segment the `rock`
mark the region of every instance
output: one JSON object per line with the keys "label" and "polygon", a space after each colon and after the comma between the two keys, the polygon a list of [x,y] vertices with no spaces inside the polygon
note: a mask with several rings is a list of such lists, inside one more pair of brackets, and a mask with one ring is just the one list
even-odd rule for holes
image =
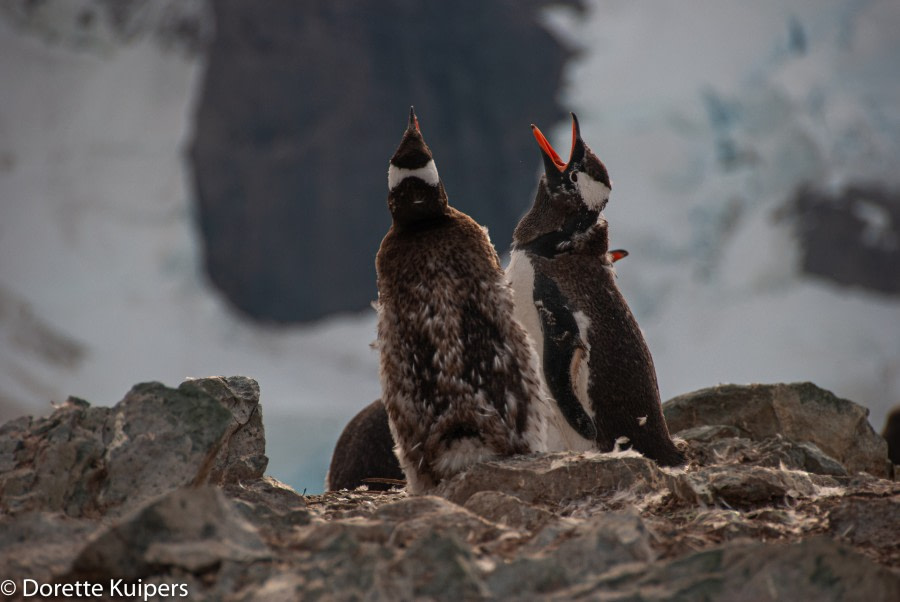
{"label": "rock", "polygon": [[[0,427],[0,508],[0,545],[1,576],[20,586],[25,578],[58,585],[81,582],[137,584],[187,593],[191,599],[244,601],[445,599],[610,600],[894,600],[898,594],[900,484],[864,473],[850,474],[816,443],[796,441],[781,431],[770,434],[748,418],[733,424],[694,425],[683,431],[692,460],[680,469],[662,469],[634,452],[537,454],[481,463],[441,484],[434,495],[411,496],[401,491],[339,491],[308,497],[263,474],[265,447],[256,383],[239,377],[190,380],[174,390],[155,383],[137,386],[114,408],[95,408],[73,397],[48,418],[17,420]],[[790,433],[803,433],[796,420],[784,420]],[[118,499],[129,485],[134,499]]]}
{"label": "rock", "polygon": [[459,504],[465,504],[470,497],[479,491],[498,491],[512,495],[524,501],[554,504],[561,504],[566,501],[613,490],[629,488],[636,493],[651,490],[665,480],[665,476],[654,462],[632,452],[620,454],[600,454],[593,451],[580,454],[554,453],[537,456],[518,456],[507,460],[482,463],[474,466],[463,474],[443,482],[436,488],[435,493]]}
{"label": "rock", "polygon": [[634,510],[620,513],[605,513],[595,516],[574,528],[562,542],[534,554],[522,557],[512,562],[500,564],[488,577],[488,583],[493,594],[503,599],[518,598],[531,593],[545,594],[582,581],[592,575],[604,572],[611,567],[621,563],[650,562],[655,558],[649,543],[649,534],[643,522]]}
{"label": "rock", "polygon": [[754,466],[733,465],[705,468],[700,471],[677,476],[673,481],[673,493],[679,498],[688,502],[713,505],[724,504],[730,507],[750,508],[761,505],[784,504],[796,499],[814,495],[817,487],[807,474]]}
{"label": "rock", "polygon": [[554,519],[554,514],[542,509],[524,502],[515,496],[497,491],[483,491],[474,494],[466,500],[465,505],[466,509],[488,520],[517,529],[529,531],[536,531]]}
{"label": "rock", "polygon": [[706,443],[725,438],[739,438],[741,434],[740,430],[734,427],[715,424],[717,425],[702,425],[683,430],[678,433],[679,437],[687,441],[694,441]]}
{"label": "rock", "polygon": [[436,599],[451,600],[476,600],[487,599],[491,594],[479,574],[471,548],[452,536],[428,533],[403,552],[399,558],[388,566],[386,573],[379,573],[378,590],[381,599],[390,600]]}
{"label": "rock", "polygon": [[390,502],[378,508],[374,513],[375,517],[392,522],[400,522],[423,516],[440,513],[456,511],[459,507],[440,497],[428,495],[405,497],[399,500]]}
{"label": "rock", "polygon": [[266,464],[261,419],[258,410],[258,387],[254,381],[240,377],[226,379],[216,378],[187,381],[175,390],[156,382],[136,385],[114,408],[91,407],[86,402],[71,398],[47,418],[15,420],[0,429],[0,464],[8,469],[0,475],[0,509],[13,514],[33,510],[60,511],[74,517],[127,513],[145,501],[182,486],[212,482],[220,484],[261,476]]}
{"label": "rock", "polygon": [[873,547],[889,566],[900,566],[900,492],[895,492],[892,496],[881,498],[866,498],[850,497],[842,498],[837,506],[830,510],[828,518],[830,532],[845,541],[855,544]]}
{"label": "rock", "polygon": [[665,403],[662,408],[670,431],[674,433],[705,425],[723,425],[738,428],[742,436],[757,442],[778,435],[799,443],[813,443],[824,453],[839,462],[850,472],[864,471],[878,477],[890,477],[893,469],[886,460],[887,450],[884,440],[874,432],[867,420],[868,410],[850,401],[841,399],[811,383],[764,385],[722,385],[679,396]]}
{"label": "rock", "polygon": [[792,226],[800,251],[800,268],[806,273],[844,286],[857,287],[893,295],[900,295],[900,273],[896,268],[900,259],[900,247],[896,244],[900,234],[900,189],[876,183],[852,182],[839,191],[827,191],[807,185],[799,188],[791,199],[777,215]]}
{"label": "rock", "polygon": [[0,430],[0,463],[5,469],[0,475],[0,510],[12,514],[37,510],[61,511],[71,516],[99,514],[97,499],[101,493],[100,489],[107,477],[105,440],[108,436],[110,408],[88,408],[80,401],[70,398],[49,417],[37,419],[26,417],[9,423]]}
{"label": "rock", "polygon": [[[818,537],[790,544],[754,543],[737,544],[695,553],[681,559],[659,564],[644,572],[633,571],[627,576],[613,572],[599,579],[595,585],[564,591],[559,598],[597,596],[602,592],[614,591],[624,599],[630,597],[663,601],[688,600],[730,601],[741,600],[760,602],[783,600],[811,600],[822,601],[865,600],[869,602],[886,602],[900,597],[900,578],[886,568],[875,565],[864,557],[826,538]],[[628,577],[635,580],[627,585]]]}
{"label": "rock", "polygon": [[[748,465],[789,468],[822,475],[847,476],[847,470],[840,463],[823,453],[814,443],[797,443],[784,439],[780,435],[756,442],[743,437],[724,437],[710,440],[704,445],[693,447],[693,458],[702,465],[737,463]],[[694,434],[706,428],[713,429],[718,427],[700,427],[684,431],[681,435],[685,440],[699,442],[703,439],[693,439]],[[722,429],[732,429],[723,425]],[[700,436],[706,436],[706,431]]]}
{"label": "rock", "polygon": [[253,526],[242,518],[220,489],[209,486],[196,488],[182,488],[168,493],[94,537],[82,550],[64,580],[80,580],[97,581],[109,579],[121,579],[132,580],[156,574],[167,567],[194,573],[204,572],[226,561],[246,562],[266,558],[270,553]]}
{"label": "rock", "polygon": [[453,505],[453,510],[445,510],[432,515],[418,516],[396,524],[392,533],[391,540],[394,544],[406,547],[430,534],[436,534],[473,545],[479,545],[488,543],[497,539],[506,530],[458,506]]}
{"label": "rock", "polygon": [[260,528],[267,529],[268,537],[277,538],[282,531],[294,527],[308,524],[312,520],[304,497],[286,485],[271,477],[265,476],[260,479],[226,487],[225,491],[234,502],[238,511],[249,521],[261,524]]}
{"label": "rock", "polygon": [[30,578],[40,582],[50,582],[54,576],[64,573],[89,537],[99,526],[96,522],[88,519],[75,519],[57,513],[39,512],[30,512],[14,516],[6,515],[0,516],[0,563],[3,579],[18,576]]}
{"label": "rock", "polygon": [[262,477],[268,464],[268,459],[265,454],[265,440],[261,406],[259,404],[260,392],[258,383],[254,380],[241,377],[212,377],[187,381],[207,393],[230,411],[233,417],[233,422],[220,445],[220,449],[209,476],[198,480],[224,485],[246,480],[251,481]]}

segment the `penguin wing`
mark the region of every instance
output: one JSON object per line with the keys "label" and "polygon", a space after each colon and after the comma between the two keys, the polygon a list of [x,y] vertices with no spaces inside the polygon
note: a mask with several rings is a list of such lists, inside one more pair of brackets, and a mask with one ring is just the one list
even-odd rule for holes
{"label": "penguin wing", "polygon": [[592,419],[585,410],[576,393],[576,382],[585,351],[576,320],[565,298],[553,280],[541,273],[536,272],[534,283],[534,300],[540,319],[544,342],[543,365],[544,374],[551,393],[555,399],[561,414],[575,431],[584,438],[592,441],[596,439],[596,428]]}

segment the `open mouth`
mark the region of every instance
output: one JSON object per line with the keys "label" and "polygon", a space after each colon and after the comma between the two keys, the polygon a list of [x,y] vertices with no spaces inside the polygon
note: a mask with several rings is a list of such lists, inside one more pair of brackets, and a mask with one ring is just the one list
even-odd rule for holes
{"label": "open mouth", "polygon": [[[537,126],[532,124],[532,128],[533,134],[539,145],[546,155],[552,160],[554,164],[560,172],[564,172],[568,166],[568,162],[564,162],[553,148]],[[577,123],[573,118],[572,131],[572,146],[570,150],[570,160],[575,147],[577,136]]]}

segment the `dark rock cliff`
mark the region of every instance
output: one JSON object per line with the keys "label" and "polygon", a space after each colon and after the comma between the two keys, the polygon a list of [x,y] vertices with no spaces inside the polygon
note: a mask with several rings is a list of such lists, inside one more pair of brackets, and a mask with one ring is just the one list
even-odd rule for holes
{"label": "dark rock cliff", "polygon": [[856,287],[893,295],[900,293],[900,191],[881,183],[852,183],[838,191],[824,191],[810,186],[801,188],[779,213],[780,218],[787,219],[793,228],[800,246],[802,271],[817,278],[829,280],[839,285]]}
{"label": "dark rock cliff", "polygon": [[331,313],[365,308],[376,297],[374,255],[391,221],[386,208],[388,161],[405,127],[408,106],[415,105],[452,203],[489,228],[499,251],[506,250],[515,223],[531,202],[540,159],[528,126],[534,122],[549,126],[566,115],[556,102],[564,64],[572,54],[540,26],[540,10],[552,0],[433,2],[391,0],[384,2],[252,2],[212,0],[217,33],[209,51],[207,73],[197,111],[195,136],[191,151],[207,268],[213,283],[243,312],[261,320],[289,322],[313,319]]}

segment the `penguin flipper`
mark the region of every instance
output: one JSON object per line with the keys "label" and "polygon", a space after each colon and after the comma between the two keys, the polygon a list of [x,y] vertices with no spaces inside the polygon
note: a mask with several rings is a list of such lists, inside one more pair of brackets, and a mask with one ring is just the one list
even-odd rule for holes
{"label": "penguin flipper", "polygon": [[577,322],[564,297],[555,283],[549,277],[536,272],[534,284],[534,301],[538,311],[544,340],[543,369],[548,387],[556,402],[560,412],[567,422],[580,436],[592,441],[596,439],[597,434],[594,422],[576,395],[576,384],[584,355],[584,351]]}

